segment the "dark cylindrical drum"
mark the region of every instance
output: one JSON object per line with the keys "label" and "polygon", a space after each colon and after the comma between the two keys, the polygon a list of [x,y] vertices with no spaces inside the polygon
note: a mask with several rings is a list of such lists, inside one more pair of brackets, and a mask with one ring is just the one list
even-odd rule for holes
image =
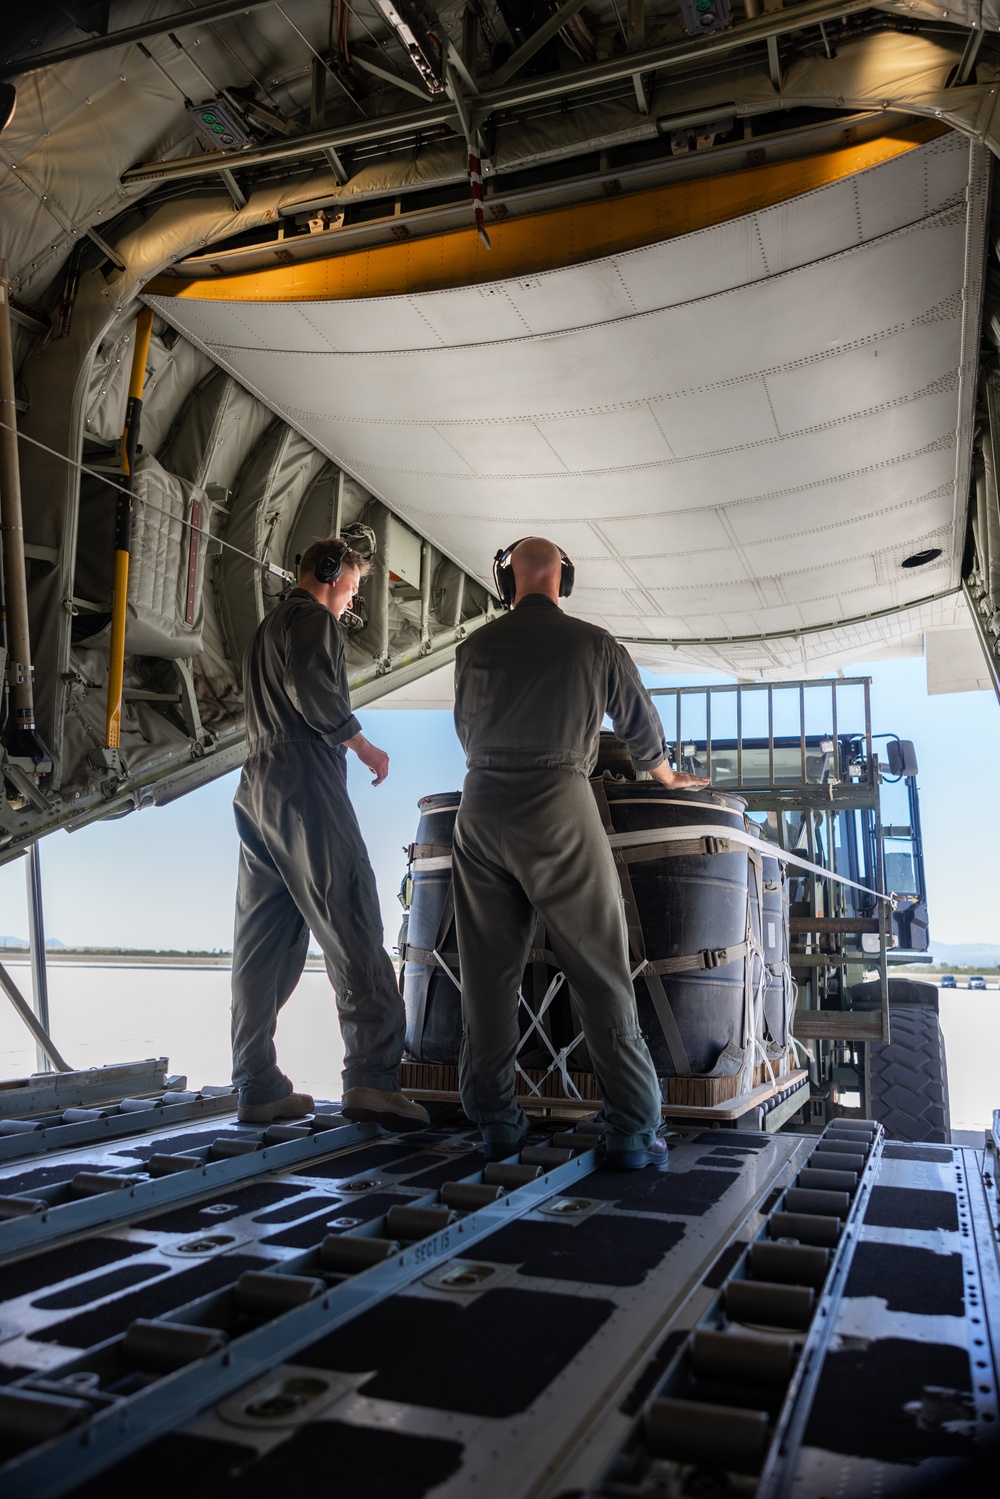
{"label": "dark cylindrical drum", "polygon": [[[403,989],[407,1017],[406,1046],[410,1057],[425,1063],[457,1065],[461,1035],[459,964],[453,911],[451,862],[454,828],[462,793],[433,794],[420,800],[417,839],[410,849],[410,904],[406,923]],[[545,1017],[544,1028],[556,1049],[570,1044],[576,1034],[565,989]],[[554,972],[544,961],[532,959],[525,970],[522,992],[536,1014]],[[522,1067],[547,1067],[553,1057],[536,1034],[517,1057]],[[584,1046],[575,1049],[571,1065],[578,1070],[590,1070]],[[519,1014],[522,1033],[530,1029],[531,1019],[523,1008]]]}
{"label": "dark cylindrical drum", "polygon": [[[741,798],[714,791],[672,792],[654,782],[602,781],[595,790],[611,821],[609,839],[622,869],[625,901],[632,929],[633,969],[639,966],[635,943],[653,972],[639,975],[635,982],[640,1018],[659,1076],[706,1075],[736,1079],[749,1038],[744,1034],[747,993],[748,854]],[[459,975],[451,893],[451,847],[459,793],[423,797],[416,843],[410,849],[412,889],[403,976],[408,1051],[418,1062],[456,1064],[461,1032]],[[564,986],[549,1008],[547,1031],[556,1046],[567,1046],[575,1034],[570,998]],[[523,991],[529,1006],[538,1001],[554,975],[540,957],[528,965]],[[687,1053],[687,1068],[676,1066],[660,1023],[665,1001],[669,1005]],[[587,1065],[582,1046],[572,1055],[571,1066],[581,1070]],[[521,1055],[522,1066],[537,1065],[533,1057]]]}
{"label": "dark cylindrical drum", "polygon": [[[613,829],[609,839],[617,856],[625,858],[647,960],[655,968],[672,959],[681,970],[658,975],[688,1054],[688,1075],[736,1076],[748,1038],[743,1035],[746,1000],[748,854],[742,798],[716,791],[674,792],[652,781],[603,784]],[[656,985],[640,975],[635,982],[640,1019],[659,1076],[678,1075],[657,1014]],[[727,831],[740,835],[727,845]]]}
{"label": "dark cylindrical drum", "polygon": [[417,803],[420,813],[416,840],[410,850],[411,887],[402,983],[406,1012],[406,1051],[420,1062],[457,1065],[461,1035],[460,993],[456,985],[432,955],[436,952],[458,978],[459,967],[453,911],[451,858],[455,822],[461,799],[460,791],[426,796]]}

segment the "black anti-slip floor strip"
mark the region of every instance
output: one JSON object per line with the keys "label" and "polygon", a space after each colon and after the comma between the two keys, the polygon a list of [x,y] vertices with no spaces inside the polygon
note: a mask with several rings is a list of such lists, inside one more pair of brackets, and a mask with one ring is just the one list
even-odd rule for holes
{"label": "black anti-slip floor strip", "polygon": [[100,1305],[77,1316],[49,1326],[29,1335],[32,1340],[84,1350],[124,1333],[134,1319],[159,1317],[188,1302],[234,1282],[243,1271],[269,1269],[269,1262],[259,1257],[242,1254],[227,1254],[214,1257],[169,1276],[153,1285],[147,1285],[110,1303]]}
{"label": "black anti-slip floor strip", "polygon": [[[283,1184],[271,1182],[256,1182],[239,1189],[220,1193],[218,1197],[168,1211],[146,1219],[139,1224],[140,1229],[186,1234],[206,1230],[210,1224],[220,1227],[229,1218],[252,1213],[274,1206],[291,1198],[305,1196],[309,1188],[304,1184]],[[206,1207],[227,1207],[227,1213],[206,1213]]]}
{"label": "black anti-slip floor strip", "polygon": [[637,1212],[696,1217],[704,1215],[739,1178],[737,1172],[728,1172],[712,1169],[671,1173],[648,1170],[631,1173],[598,1173],[587,1181],[586,1196],[617,1202],[621,1207]]}
{"label": "black anti-slip floor strip", "polygon": [[952,1192],[915,1188],[876,1186],[872,1191],[864,1219],[865,1225],[921,1231],[958,1231],[959,1223],[956,1201]]}
{"label": "black anti-slip floor strip", "polygon": [[144,1499],[177,1499],[179,1473],[197,1474],[198,1493],[217,1499],[273,1499],[278,1492],[336,1493],[336,1499],[420,1499],[452,1477],[462,1465],[463,1449],[459,1443],[441,1438],[366,1428],[331,1420],[304,1427],[258,1460],[256,1448],[234,1441],[222,1443],[183,1433],[160,1439],[91,1482],[74,1491],[75,1499],[109,1499],[109,1495],[141,1493]]}
{"label": "black anti-slip floor strip", "polygon": [[83,1275],[156,1247],[155,1243],[98,1237],[81,1240],[26,1258],[3,1267],[0,1276],[4,1301],[13,1300],[40,1290],[52,1288],[71,1278]]}
{"label": "black anti-slip floor strip", "polygon": [[332,1370],[358,1373],[376,1370],[359,1388],[363,1396],[502,1420],[526,1409],[615,1311],[610,1301],[499,1287],[464,1305],[403,1295],[393,1297],[300,1354],[297,1363]]}
{"label": "black anti-slip floor strip", "polygon": [[[685,1236],[684,1224],[649,1219],[633,1219],[627,1231],[619,1214],[604,1213],[588,1217],[579,1223],[529,1220],[516,1223],[492,1236],[481,1257],[497,1263],[517,1264],[522,1276],[614,1286],[637,1286]],[[627,1252],[623,1242],[623,1232],[628,1234]],[[470,1250],[468,1258],[476,1260],[476,1253]]]}

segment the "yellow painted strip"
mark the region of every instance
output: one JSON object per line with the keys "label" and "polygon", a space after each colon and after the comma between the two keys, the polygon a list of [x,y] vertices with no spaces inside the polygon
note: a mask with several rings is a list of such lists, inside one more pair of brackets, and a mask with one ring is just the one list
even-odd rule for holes
{"label": "yellow painted strip", "polygon": [[186,299],[241,302],[296,302],[383,297],[476,284],[560,268],[685,235],[797,197],[894,158],[939,135],[947,128],[935,122],[917,122],[873,141],[798,160],[746,168],[735,173],[684,182],[490,223],[491,251],[483,246],[470,220],[470,228],[326,256],[318,260],[216,278],[185,281],[163,276],[148,285],[147,291]]}

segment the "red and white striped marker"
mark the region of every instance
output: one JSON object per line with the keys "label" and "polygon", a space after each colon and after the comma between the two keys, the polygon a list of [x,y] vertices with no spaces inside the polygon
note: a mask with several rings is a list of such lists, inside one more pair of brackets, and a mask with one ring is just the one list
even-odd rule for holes
{"label": "red and white striped marker", "polygon": [[484,199],[481,166],[481,158],[470,147],[468,159],[468,171],[476,228],[480,239],[487,250],[491,248],[490,240],[485,227],[483,199]]}

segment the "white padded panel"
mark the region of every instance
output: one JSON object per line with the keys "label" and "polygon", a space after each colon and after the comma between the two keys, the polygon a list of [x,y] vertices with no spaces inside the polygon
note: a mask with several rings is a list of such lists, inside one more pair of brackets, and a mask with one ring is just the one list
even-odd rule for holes
{"label": "white padded panel", "polygon": [[646,464],[658,464],[670,461],[674,455],[666,439],[656,411],[644,403],[624,410],[604,411],[586,416],[566,417],[538,422],[538,429],[568,471],[604,469]]}
{"label": "white padded panel", "polygon": [[[745,218],[646,248],[535,276],[420,295],[275,307],[153,299],[158,310],[422,532],[485,581],[495,548],[529,532],[551,535],[579,564],[572,610],[649,641],[833,628],[792,640],[690,648],[695,664],[746,673],[829,668],[832,652],[905,647],[893,618],[840,629],[836,621],[898,608],[957,585],[967,487],[971,384],[958,378],[969,352],[968,308],[979,302],[986,154],[955,134],[864,173]],[[931,544],[944,553],[930,568],[902,570],[903,558]]]}

